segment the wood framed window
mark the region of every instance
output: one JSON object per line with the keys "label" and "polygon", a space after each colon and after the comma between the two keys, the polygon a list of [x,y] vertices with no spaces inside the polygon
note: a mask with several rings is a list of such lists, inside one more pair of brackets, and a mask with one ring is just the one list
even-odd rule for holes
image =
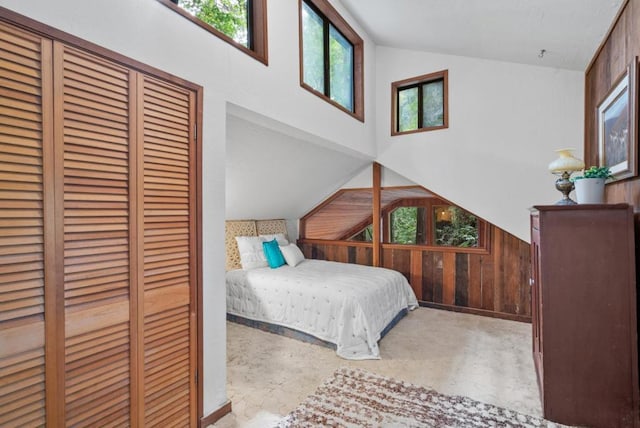
{"label": "wood framed window", "polygon": [[158,0],[158,1],[209,32],[268,66],[267,31],[267,0]]}
{"label": "wood framed window", "polygon": [[392,83],[391,135],[397,135],[448,128],[448,70],[441,71],[399,81]]}
{"label": "wood framed window", "polygon": [[364,122],[363,77],[363,41],[358,35],[330,4],[327,0],[299,0],[300,42],[300,81],[302,87],[351,115],[359,120]]}

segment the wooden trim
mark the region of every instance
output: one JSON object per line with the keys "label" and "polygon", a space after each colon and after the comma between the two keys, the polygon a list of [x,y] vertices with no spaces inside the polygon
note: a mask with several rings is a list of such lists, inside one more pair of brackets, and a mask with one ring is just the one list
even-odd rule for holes
{"label": "wooden trim", "polygon": [[[52,402],[47,411],[53,410],[52,415],[47,415],[48,420],[52,420],[52,426],[65,426],[65,420],[65,353],[65,320],[64,297],[64,156],[64,131],[63,126],[53,126],[53,149],[54,153],[53,158],[54,183],[52,188],[55,200],[54,211],[55,233],[54,253],[52,257],[55,261],[55,280],[44,288],[54,289],[49,297],[54,297],[50,307],[55,307],[55,311],[47,314],[53,318],[45,319],[46,331],[46,352],[48,358],[53,358],[54,363],[47,367],[54,373],[46,372],[47,383],[52,382],[47,387],[47,402]],[[53,41],[53,119],[52,124],[63,124],[64,101],[62,72],[63,68],[63,45],[58,42]]]}
{"label": "wooden trim", "polygon": [[194,16],[169,0],[156,0],[170,9],[227,43],[260,62],[268,66],[267,12],[266,0],[253,0],[252,15],[250,20],[255,26],[249,30],[252,38],[253,48],[247,47],[237,42],[230,37],[209,24]]}
{"label": "wooden trim", "polygon": [[[436,130],[448,128],[449,123],[448,104],[448,70],[443,70],[398,81],[391,83],[391,136],[402,135]],[[431,127],[424,127],[408,131],[398,131],[397,119],[398,111],[397,92],[405,86],[420,85],[435,80],[443,79],[443,125]]]}
{"label": "wooden trim", "polygon": [[[45,279],[44,296],[45,300],[44,319],[45,349],[45,407],[47,426],[63,426],[63,400],[56,399],[63,396],[64,379],[62,375],[64,366],[64,353],[59,351],[60,343],[64,343],[64,314],[60,307],[61,292],[59,292],[63,279],[59,232],[62,224],[57,215],[60,209],[58,197],[55,193],[55,183],[59,179],[55,165],[56,159],[59,155],[56,150],[56,130],[42,125],[43,208],[44,226],[44,273]],[[53,41],[43,39],[41,43],[42,123],[53,123],[61,108],[60,104],[54,104],[54,82]]]}
{"label": "wooden trim", "polygon": [[327,0],[305,0],[309,3],[315,7],[330,23],[334,25],[353,46],[353,112],[338,103],[332,100],[325,94],[304,83],[303,52],[302,9],[303,0],[298,0],[299,18],[299,70],[300,86],[308,91],[360,121],[364,122],[365,118],[364,103],[364,41],[348,23]]}
{"label": "wooden trim", "polygon": [[140,309],[144,302],[144,244],[140,242],[144,235],[144,214],[143,210],[144,176],[140,172],[144,172],[144,132],[137,118],[144,118],[143,85],[143,76],[130,70],[130,82],[131,86],[129,95],[130,109],[133,113],[130,117],[130,132],[129,151],[130,155],[129,184],[130,211],[129,224],[130,235],[129,240],[130,262],[130,301],[131,313],[130,317],[131,327],[131,359],[132,363],[131,378],[131,419],[132,427],[144,427],[144,311]]}
{"label": "wooden trim", "polygon": [[232,401],[228,401],[222,406],[205,417],[200,417],[200,425],[199,423],[200,428],[205,428],[212,425],[226,415],[232,412]]}
{"label": "wooden trim", "polygon": [[487,255],[492,252],[487,248],[447,247],[449,246],[430,246],[426,245],[404,244],[381,243],[382,249],[401,250],[418,250],[432,252],[450,253],[469,254],[474,254]]}
{"label": "wooden trim", "polygon": [[373,189],[372,212],[373,236],[373,266],[378,268],[381,264],[381,199],[381,165],[375,161],[372,166],[372,176]]}
{"label": "wooden trim", "polygon": [[480,309],[456,306],[444,304],[420,301],[419,304],[422,307],[445,310],[455,312],[464,313],[494,318],[509,320],[527,323],[531,323],[531,317],[529,316],[511,314]]}
{"label": "wooden trim", "polygon": [[81,49],[94,55],[158,78],[182,87],[194,90],[198,90],[201,86],[183,79],[176,76],[123,55],[111,50],[90,42],[27,17],[0,6],[0,20],[6,22],[35,34],[63,42],[67,45]]}
{"label": "wooden trim", "polygon": [[198,312],[199,303],[198,298],[198,270],[202,265],[201,260],[198,256],[198,243],[197,236],[199,235],[197,227],[199,217],[197,211],[199,205],[197,201],[199,187],[197,183],[198,170],[197,163],[197,133],[195,129],[196,123],[196,102],[192,90],[189,94],[189,114],[188,129],[189,139],[192,146],[189,152],[189,233],[190,237],[189,250],[190,255],[189,260],[190,291],[189,324],[191,346],[189,352],[191,370],[190,375],[190,398],[189,402],[190,408],[190,418],[191,426],[195,427],[199,418],[198,410],[199,404],[198,387],[198,364],[199,358],[197,354],[199,349]]}
{"label": "wooden trim", "polygon": [[361,247],[372,248],[373,244],[371,242],[353,241],[324,240],[320,239],[311,239],[301,238],[296,242],[301,245],[329,245],[338,246],[357,247]]}
{"label": "wooden trim", "polygon": [[[605,35],[601,41],[592,58],[585,69],[585,75],[589,73],[596,60],[600,54],[618,23],[623,13],[630,1],[631,0],[624,0],[621,5],[617,13],[607,31]],[[586,85],[586,78],[585,83]]]}
{"label": "wooden trim", "polygon": [[196,226],[197,272],[196,288],[197,310],[197,416],[198,420],[202,420],[204,411],[203,396],[204,398],[203,379],[204,370],[203,347],[204,340],[203,333],[203,238],[202,233],[203,229],[202,222],[203,217],[202,184],[202,147],[203,99],[203,89],[199,87],[196,91],[196,104],[195,121],[196,137],[195,141],[196,147],[196,207]]}

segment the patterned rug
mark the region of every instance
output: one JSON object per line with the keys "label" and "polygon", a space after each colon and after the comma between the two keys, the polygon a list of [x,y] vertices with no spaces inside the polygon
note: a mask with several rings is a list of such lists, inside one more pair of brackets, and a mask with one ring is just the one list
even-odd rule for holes
{"label": "patterned rug", "polygon": [[563,426],[545,420],[459,396],[449,396],[418,386],[388,378],[359,369],[341,368],[298,407],[278,423],[277,428],[304,427],[447,427],[453,428],[498,427],[504,428],[557,427]]}

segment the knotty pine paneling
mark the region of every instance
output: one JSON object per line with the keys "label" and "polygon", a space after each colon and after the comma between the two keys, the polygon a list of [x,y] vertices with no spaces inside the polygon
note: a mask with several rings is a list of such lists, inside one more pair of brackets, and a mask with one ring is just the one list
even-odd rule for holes
{"label": "knotty pine paneling", "polygon": [[[420,302],[424,305],[453,310],[470,312],[490,316],[530,322],[531,318],[529,277],[530,265],[529,244],[490,224],[488,235],[491,239],[487,253],[472,252],[430,249],[422,249],[416,263],[415,249],[390,246],[382,244],[382,266],[399,271],[407,278]],[[345,262],[353,262],[353,252],[365,250],[371,253],[371,245],[365,246],[361,243],[349,245],[347,241],[330,243],[317,240],[300,240],[299,244],[307,258]],[[363,264],[372,265],[370,257]]]}
{"label": "knotty pine paneling", "polygon": [[41,76],[50,72],[43,57],[50,44],[41,38],[0,22],[0,134],[0,380],[0,426],[43,426],[45,422],[45,268],[44,264],[45,242],[45,230],[44,162],[46,147],[43,126],[43,117],[49,101],[45,98]]}

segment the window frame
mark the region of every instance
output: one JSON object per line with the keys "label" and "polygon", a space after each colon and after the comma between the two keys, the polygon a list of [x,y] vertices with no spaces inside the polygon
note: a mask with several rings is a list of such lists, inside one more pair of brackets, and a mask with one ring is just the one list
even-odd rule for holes
{"label": "window frame", "polygon": [[[448,128],[448,122],[449,118],[448,109],[448,69],[439,71],[398,81],[391,83],[391,136],[403,135],[421,132],[424,132]],[[399,93],[402,90],[418,87],[418,125],[422,120],[422,86],[433,81],[443,80],[443,125],[427,127],[419,127],[413,130],[399,131],[399,107],[398,103]]]}
{"label": "window frame", "polygon": [[247,0],[248,18],[248,41],[249,47],[242,45],[211,25],[194,16],[176,4],[171,0],[156,0],[159,2],[217,37],[233,46],[258,61],[268,66],[268,45],[267,22],[267,0]]}
{"label": "window frame", "polygon": [[[470,212],[468,213],[477,217],[478,241],[478,246],[474,247],[465,247],[438,245],[435,244],[435,220],[432,215],[435,206],[455,206],[464,210],[464,209],[444,199],[437,197],[431,198],[408,198],[396,201],[385,208],[382,213],[382,222],[381,245],[385,248],[414,249],[418,250],[465,253],[469,253],[490,254],[489,223],[480,217]],[[392,234],[391,213],[400,207],[423,207],[425,218],[425,244],[404,244],[391,242]]]}
{"label": "window frame", "polygon": [[[327,0],[299,0],[299,70],[300,86],[308,91],[360,121],[364,123],[364,78],[363,74],[364,62],[363,54],[364,50],[364,43],[362,39],[345,20],[333,7]],[[353,111],[346,108],[326,95],[327,88],[330,84],[328,73],[329,64],[326,60],[324,65],[325,71],[325,92],[318,91],[304,82],[303,45],[303,3],[305,3],[325,21],[324,27],[328,28],[327,23],[332,25],[353,47]],[[328,56],[326,42],[324,56]]]}

